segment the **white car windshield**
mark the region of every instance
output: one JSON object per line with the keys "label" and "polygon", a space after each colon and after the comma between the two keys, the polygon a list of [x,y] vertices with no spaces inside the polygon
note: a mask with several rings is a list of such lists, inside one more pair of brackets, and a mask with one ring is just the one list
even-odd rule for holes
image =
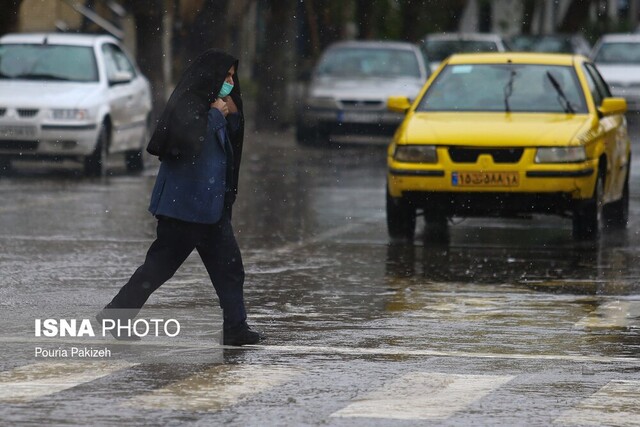
{"label": "white car windshield", "polygon": [[602,44],[598,51],[594,61],[597,63],[610,64],[640,64],[640,42],[608,42]]}
{"label": "white car windshield", "polygon": [[441,62],[452,54],[461,53],[498,52],[498,47],[496,43],[491,41],[461,40],[429,40],[428,38],[424,45],[427,57],[430,61]]}
{"label": "white car windshield", "polygon": [[369,77],[411,77],[420,78],[421,74],[417,57],[415,53],[409,50],[382,48],[341,48],[328,51],[319,64],[316,70],[316,76],[330,76],[356,78]]}
{"label": "white car windshield", "polygon": [[518,112],[587,113],[587,107],[573,67],[525,64],[465,64],[463,65],[448,65],[438,76],[420,102],[417,111],[459,111]]}
{"label": "white car windshield", "polygon": [[98,75],[96,63],[92,47],[79,46],[35,44],[2,44],[0,48],[0,78],[5,79],[38,80],[70,81],[79,82],[98,82]]}

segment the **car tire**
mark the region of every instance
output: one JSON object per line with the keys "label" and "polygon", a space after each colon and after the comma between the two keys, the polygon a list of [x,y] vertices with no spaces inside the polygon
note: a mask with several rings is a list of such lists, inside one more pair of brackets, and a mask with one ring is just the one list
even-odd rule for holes
{"label": "car tire", "polygon": [[108,138],[108,131],[106,125],[102,123],[98,136],[96,145],[93,153],[85,157],[84,162],[84,175],[90,177],[97,177],[102,175],[106,169]]}
{"label": "car tire", "polygon": [[390,195],[387,188],[386,203],[386,208],[387,224],[389,236],[393,239],[412,240],[414,236],[416,223],[416,208],[404,198],[395,198]]}
{"label": "car tire", "polygon": [[603,208],[603,217],[606,226],[614,228],[624,228],[627,226],[629,217],[629,174],[627,171],[627,176],[624,184],[622,198],[619,200],[606,205]]}
{"label": "car tire", "polygon": [[573,211],[573,237],[580,240],[592,240],[598,237],[603,215],[603,204],[604,184],[603,173],[599,173],[596,182],[593,196],[588,200],[584,202],[577,208]]}

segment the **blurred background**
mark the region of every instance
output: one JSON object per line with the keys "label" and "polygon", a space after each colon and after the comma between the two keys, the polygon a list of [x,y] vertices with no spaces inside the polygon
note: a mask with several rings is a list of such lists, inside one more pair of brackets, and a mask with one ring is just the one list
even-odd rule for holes
{"label": "blurred background", "polygon": [[297,106],[315,63],[325,48],[335,41],[355,39],[398,40],[421,43],[429,33],[492,33],[502,37],[511,49],[524,50],[530,42],[529,36],[565,34],[592,45],[605,33],[638,31],[640,0],[233,0],[0,0],[0,33],[48,31],[107,33],[119,38],[134,54],[141,69],[152,83],[155,113],[162,109],[176,79],[190,60],[207,48],[214,47],[226,50],[240,58],[240,69],[245,95],[261,114],[255,116],[255,128],[281,128],[294,124]]}

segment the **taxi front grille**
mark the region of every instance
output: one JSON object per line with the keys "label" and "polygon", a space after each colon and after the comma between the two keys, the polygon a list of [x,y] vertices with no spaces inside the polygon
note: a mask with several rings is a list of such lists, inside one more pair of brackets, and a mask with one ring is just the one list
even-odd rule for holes
{"label": "taxi front grille", "polygon": [[452,161],[456,163],[476,163],[480,155],[490,155],[493,159],[494,163],[518,163],[520,160],[524,151],[524,148],[479,148],[457,147],[449,147],[448,152]]}

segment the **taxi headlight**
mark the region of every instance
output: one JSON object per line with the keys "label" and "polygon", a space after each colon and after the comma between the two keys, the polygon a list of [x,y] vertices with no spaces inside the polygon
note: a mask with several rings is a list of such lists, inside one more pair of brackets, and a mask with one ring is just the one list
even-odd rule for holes
{"label": "taxi headlight", "polygon": [[87,119],[89,115],[88,110],[84,109],[52,109],[52,118],[56,120],[83,120]]}
{"label": "taxi headlight", "polygon": [[438,161],[436,147],[432,145],[400,145],[395,148],[394,159],[399,162],[416,163],[435,163]]}
{"label": "taxi headlight", "polygon": [[536,153],[535,160],[536,163],[576,163],[585,161],[587,158],[585,148],[582,146],[576,146],[574,147],[550,147],[538,148]]}
{"label": "taxi headlight", "polygon": [[334,109],[338,107],[335,99],[331,97],[309,97],[307,100],[307,104],[309,107],[318,108]]}

